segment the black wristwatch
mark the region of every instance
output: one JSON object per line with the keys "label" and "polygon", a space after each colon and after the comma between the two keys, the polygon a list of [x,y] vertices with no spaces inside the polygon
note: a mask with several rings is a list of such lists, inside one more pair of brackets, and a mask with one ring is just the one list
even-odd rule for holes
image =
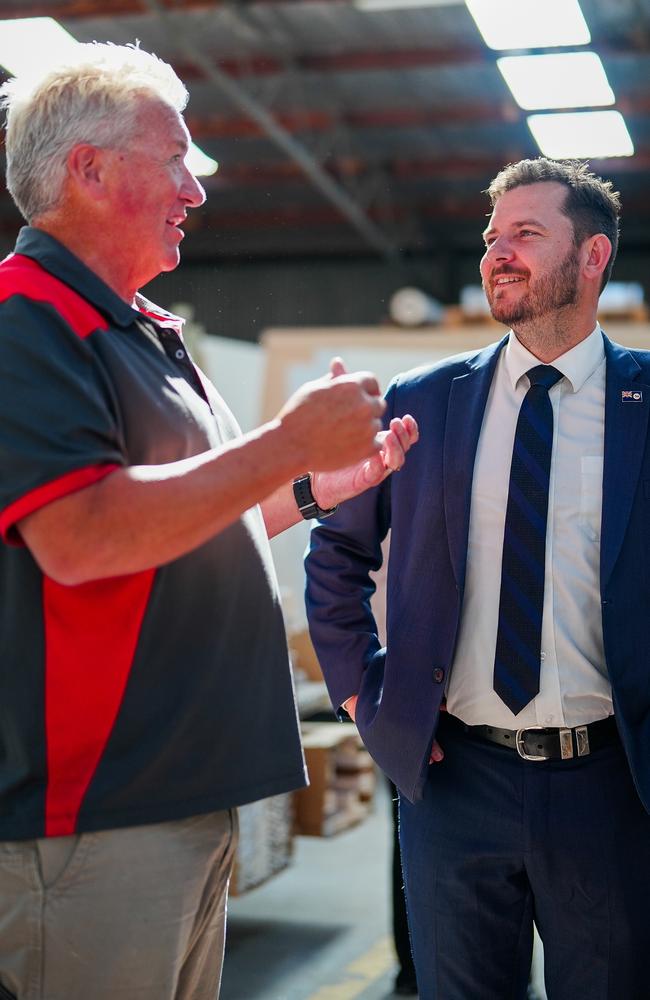
{"label": "black wristwatch", "polygon": [[311,487],[311,474],[308,473],[293,480],[293,490],[298,509],[304,519],[325,518],[330,516],[336,512],[338,505],[328,509],[324,509],[320,507],[314,497]]}

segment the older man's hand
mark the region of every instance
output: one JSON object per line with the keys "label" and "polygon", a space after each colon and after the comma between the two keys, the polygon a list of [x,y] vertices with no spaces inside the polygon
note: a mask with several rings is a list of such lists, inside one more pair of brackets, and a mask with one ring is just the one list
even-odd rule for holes
{"label": "older man's hand", "polygon": [[[409,414],[391,420],[388,431],[382,431],[376,435],[378,451],[369,458],[353,464],[327,472],[317,469],[312,476],[312,489],[316,500],[322,508],[327,509],[360,494],[369,488],[377,485],[390,475],[403,467],[408,450],[417,442],[419,435],[418,425],[413,417]],[[331,364],[331,377],[340,377],[346,373],[341,359],[334,359]]]}
{"label": "older man's hand", "polygon": [[282,408],[276,419],[281,430],[283,452],[298,457],[298,465],[305,469],[334,470],[368,459],[380,451],[381,443],[378,436],[382,429],[381,418],[386,405],[381,396],[378,381],[371,372],[347,373],[341,359],[333,359],[329,375],[305,384],[296,391]]}

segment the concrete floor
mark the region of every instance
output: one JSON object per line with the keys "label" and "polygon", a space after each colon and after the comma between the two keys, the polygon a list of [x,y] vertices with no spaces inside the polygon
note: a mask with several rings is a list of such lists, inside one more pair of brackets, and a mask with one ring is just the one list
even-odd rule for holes
{"label": "concrete floor", "polygon": [[389,923],[389,885],[391,854],[391,812],[387,790],[380,781],[371,815],[358,826],[330,838],[296,837],[292,865],[260,887],[229,901],[227,941],[221,1000],[383,1000],[391,996],[396,969]]}

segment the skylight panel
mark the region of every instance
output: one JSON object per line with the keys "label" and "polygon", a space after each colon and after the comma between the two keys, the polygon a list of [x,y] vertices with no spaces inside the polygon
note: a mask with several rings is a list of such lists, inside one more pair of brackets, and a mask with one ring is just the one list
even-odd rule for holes
{"label": "skylight panel", "polygon": [[37,65],[40,69],[48,64],[53,64],[62,60],[73,50],[78,42],[57,21],[49,17],[15,19],[0,21],[0,64],[13,75],[18,76],[28,73]]}
{"label": "skylight panel", "polygon": [[[44,67],[62,62],[70,55],[79,42],[54,19],[49,17],[14,19],[0,21],[0,63],[11,75],[20,76],[33,72],[35,66],[41,71]],[[189,169],[197,176],[208,176],[215,173],[219,164],[192,142],[186,160]]]}
{"label": "skylight panel", "polygon": [[398,10],[412,8],[452,6],[458,6],[463,4],[466,0],[354,0],[354,6],[361,10],[370,12],[374,11],[393,10]]}
{"label": "skylight panel", "polygon": [[210,157],[193,142],[191,142],[185,160],[185,164],[194,176],[212,176],[218,171],[218,162]]}
{"label": "skylight panel", "polygon": [[535,55],[508,56],[497,59],[497,64],[518,105],[527,110],[562,108],[595,107],[614,104],[615,96],[608,81],[604,67],[599,56],[593,52],[573,52]]}
{"label": "skylight panel", "polygon": [[541,48],[587,44],[591,41],[589,29],[582,13],[578,0],[465,0],[467,7],[488,47],[499,50]]}
{"label": "skylight panel", "polygon": [[624,119],[618,111],[608,111],[538,114],[528,116],[527,121],[530,129],[543,155],[556,159],[594,159],[634,155],[634,147]]}

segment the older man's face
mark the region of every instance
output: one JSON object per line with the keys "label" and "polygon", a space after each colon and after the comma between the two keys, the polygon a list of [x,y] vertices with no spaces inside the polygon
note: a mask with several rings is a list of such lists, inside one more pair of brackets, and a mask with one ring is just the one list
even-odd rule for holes
{"label": "older man's face", "polygon": [[134,286],[139,287],[163,271],[173,270],[180,260],[179,247],[184,234],[180,226],[186,217],[188,208],[200,206],[205,200],[205,191],[184,163],[190,137],[182,117],[172,108],[157,100],[144,98],[139,114],[139,127],[135,138],[125,140],[123,148],[111,152],[110,198],[112,211],[110,224],[116,227],[116,251],[125,262],[129,262],[135,274]]}

